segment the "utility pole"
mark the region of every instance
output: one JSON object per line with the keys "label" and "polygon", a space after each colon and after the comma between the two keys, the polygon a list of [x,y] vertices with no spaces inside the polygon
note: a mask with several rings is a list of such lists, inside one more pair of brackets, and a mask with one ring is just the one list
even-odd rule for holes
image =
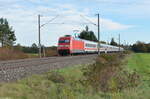
{"label": "utility pole", "polygon": [[120,51],[120,33],[119,35],[119,53]]}
{"label": "utility pole", "polygon": [[98,55],[100,55],[100,16],[101,15],[97,14],[98,18]]}
{"label": "utility pole", "polygon": [[[41,42],[41,28],[43,27],[58,17],[59,16],[57,16],[50,20],[46,23],[41,25],[40,21],[42,20],[40,20],[41,16],[39,13],[38,18],[38,34],[39,48],[39,57],[42,58],[42,53],[41,49],[42,51]],[[44,55],[45,57],[45,54]]]}
{"label": "utility pole", "polygon": [[38,32],[39,36],[38,34],[39,38],[38,36],[39,44],[39,56],[41,59],[41,31],[40,18],[42,16],[38,15]]}
{"label": "utility pole", "polygon": [[45,58],[46,56],[45,46],[43,44],[43,54]]}

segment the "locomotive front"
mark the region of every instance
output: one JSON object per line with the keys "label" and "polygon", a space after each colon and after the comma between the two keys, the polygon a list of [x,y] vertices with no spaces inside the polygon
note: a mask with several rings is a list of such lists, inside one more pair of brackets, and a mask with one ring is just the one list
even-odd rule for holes
{"label": "locomotive front", "polygon": [[71,37],[60,37],[58,43],[58,47],[57,48],[58,54],[62,56],[67,55],[71,54],[70,53],[70,49]]}

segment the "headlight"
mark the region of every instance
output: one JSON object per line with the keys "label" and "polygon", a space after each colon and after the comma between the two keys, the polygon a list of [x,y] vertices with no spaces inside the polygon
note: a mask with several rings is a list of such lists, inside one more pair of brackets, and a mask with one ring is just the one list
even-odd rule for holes
{"label": "headlight", "polygon": [[71,47],[68,45],[64,45],[64,47]]}
{"label": "headlight", "polygon": [[57,47],[70,47],[70,45],[60,45]]}
{"label": "headlight", "polygon": [[64,45],[60,45],[57,47],[64,47]]}

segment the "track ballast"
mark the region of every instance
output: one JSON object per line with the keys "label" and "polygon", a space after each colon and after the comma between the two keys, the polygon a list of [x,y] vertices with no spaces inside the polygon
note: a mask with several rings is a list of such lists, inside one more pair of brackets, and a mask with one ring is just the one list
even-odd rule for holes
{"label": "track ballast", "polygon": [[96,57],[96,55],[86,55],[84,56],[75,56],[59,57],[53,57],[45,58],[25,59],[18,60],[4,61],[0,61],[0,82],[9,82],[18,80],[34,74],[41,74],[45,72],[47,72],[51,70],[62,68],[75,65],[84,64],[92,63]]}

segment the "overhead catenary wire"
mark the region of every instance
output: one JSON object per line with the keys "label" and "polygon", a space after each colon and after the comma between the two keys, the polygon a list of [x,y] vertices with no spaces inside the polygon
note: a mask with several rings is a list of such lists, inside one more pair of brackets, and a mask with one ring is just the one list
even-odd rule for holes
{"label": "overhead catenary wire", "polygon": [[40,26],[42,27],[48,24],[68,24],[72,25],[85,24],[93,24],[95,26],[99,26],[97,24],[93,22],[89,19],[82,15],[80,15],[81,18],[90,23],[86,23],[82,22],[84,23],[72,22],[73,23],[62,22],[58,23],[60,22],[56,23],[58,22],[50,23],[53,21],[57,18],[59,18],[57,17],[61,15],[58,15],[52,19],[44,24]]}
{"label": "overhead catenary wire", "polygon": [[51,24],[71,24],[69,25],[73,24],[72,25],[85,24],[92,24],[90,23],[48,23]]}
{"label": "overhead catenary wire", "polygon": [[87,18],[82,15],[80,15],[83,19],[87,21],[96,26],[99,26]]}
{"label": "overhead catenary wire", "polygon": [[58,17],[61,15],[58,15],[56,16],[44,24],[40,26],[42,27],[48,24],[53,21]]}

